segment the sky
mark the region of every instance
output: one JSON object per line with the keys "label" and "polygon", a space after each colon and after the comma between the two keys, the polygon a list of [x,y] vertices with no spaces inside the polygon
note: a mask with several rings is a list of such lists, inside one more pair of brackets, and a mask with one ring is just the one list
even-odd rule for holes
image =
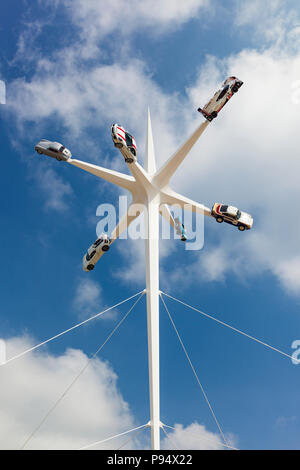
{"label": "sky", "polygon": [[[186,250],[179,240],[160,241],[160,286],[161,290],[289,354],[296,352],[291,345],[299,339],[300,282],[299,220],[296,207],[299,200],[300,8],[297,0],[255,0],[251,2],[210,0],[162,1],[114,0],[108,8],[105,0],[11,0],[0,5],[0,79],[6,88],[6,104],[0,104],[2,230],[1,238],[1,338],[5,341],[8,359],[144,289],[145,285],[143,240],[118,240],[90,274],[82,271],[81,260],[86,250],[96,238],[97,208],[102,203],[116,204],[124,191],[76,168],[36,154],[33,147],[42,138],[62,142],[77,158],[124,172],[129,171],[111,141],[110,127],[115,121],[127,128],[136,139],[140,164],[144,156],[148,105],[150,109],[158,167],[179,147],[203,120],[196,108],[205,104],[227,76],[236,75],[245,83],[201,137],[171,181],[173,189],[210,207],[217,201],[234,205],[254,216],[254,225],[251,231],[240,232],[229,225],[204,220],[205,243],[200,251]],[[300,423],[298,399],[300,366],[283,356],[165,297],[166,303],[228,443],[239,449],[299,449]],[[149,422],[146,305],[144,296],[74,385],[29,441],[27,449],[76,449]],[[18,449],[132,306],[134,298],[93,321],[8,364],[0,366],[0,449]],[[161,421],[171,427],[162,436],[162,448],[197,449],[222,449],[222,438],[165,311],[160,304]],[[142,431],[126,444],[128,435],[94,448],[150,449],[149,429]]]}

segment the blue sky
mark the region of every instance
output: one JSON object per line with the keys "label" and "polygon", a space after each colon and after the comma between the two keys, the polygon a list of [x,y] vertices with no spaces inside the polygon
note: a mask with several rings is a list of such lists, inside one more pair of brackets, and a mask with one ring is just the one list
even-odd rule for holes
{"label": "blue sky", "polygon": [[[300,255],[297,241],[300,225],[292,209],[299,198],[299,150],[300,71],[299,62],[300,13],[297,1],[279,2],[275,0],[249,2],[229,1],[226,8],[217,0],[190,0],[183,3],[165,0],[157,10],[151,0],[143,2],[117,0],[109,11],[103,1],[51,0],[44,2],[12,1],[0,7],[0,77],[7,85],[7,105],[0,105],[0,127],[2,150],[1,192],[2,203],[1,337],[7,341],[8,353],[14,354],[144,289],[143,243],[120,239],[90,274],[82,272],[81,257],[96,236],[96,209],[100,203],[117,203],[120,190],[79,170],[36,155],[32,148],[41,137],[63,142],[76,157],[126,172],[126,166],[112,145],[109,126],[114,122],[122,123],[136,138],[141,162],[144,152],[147,108],[150,104],[157,161],[161,165],[202,120],[196,110],[231,73],[243,79],[245,85],[201,138],[172,181],[175,189],[210,207],[215,201],[229,202],[254,215],[254,230],[244,233],[205,220],[205,245],[199,252],[187,251],[179,240],[161,243],[161,289],[292,355],[291,343],[299,338]],[[169,300],[165,299],[224,432],[238,448],[299,448],[299,368],[289,360]],[[32,440],[31,448],[76,448],[118,432],[143,424],[149,420],[145,297],[103,350],[98,360]],[[0,369],[6,384],[2,392],[1,447],[17,449],[79,370],[86,356],[92,355],[133,302],[49,344],[46,348]],[[205,447],[205,437],[212,439],[214,448],[220,448],[218,431],[161,304],[161,419],[165,424],[182,426],[172,435],[179,448]],[[138,448],[149,446],[146,432],[130,444]],[[191,429],[204,439],[194,442],[185,431]],[[33,410],[29,417],[24,409]]]}

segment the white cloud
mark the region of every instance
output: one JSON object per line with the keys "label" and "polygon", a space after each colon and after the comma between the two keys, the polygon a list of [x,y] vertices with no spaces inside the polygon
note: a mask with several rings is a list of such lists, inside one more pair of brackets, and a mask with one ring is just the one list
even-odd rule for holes
{"label": "white cloud", "polygon": [[300,21],[299,8],[294,0],[287,0],[283,2],[279,0],[253,0],[249,3],[242,0],[236,0],[235,21],[235,25],[239,28],[249,26],[251,32],[249,35],[249,30],[244,30],[244,33],[248,34],[255,43],[265,47],[267,44],[272,47],[287,49],[297,52],[300,44],[300,33],[299,29]]}
{"label": "white cloud", "polygon": [[[174,429],[170,430],[166,427],[167,435],[162,442],[162,449],[200,450],[219,450],[224,449],[223,443],[220,436],[207,430],[204,426],[196,422],[185,427],[180,424],[175,424]],[[235,444],[233,437],[229,435],[228,444],[234,448]]]}
{"label": "white cloud", "polygon": [[276,273],[280,279],[286,289],[292,293],[299,294],[300,290],[300,257],[297,253],[295,257],[290,257],[289,259],[281,261],[277,264],[275,266]]}
{"label": "white cloud", "polygon": [[74,306],[78,311],[83,312],[81,311],[89,312],[93,311],[98,308],[99,310],[99,306],[101,298],[102,290],[99,284],[91,279],[85,278],[81,278],[78,283],[76,289],[75,296],[73,302]]}
{"label": "white cloud", "polygon": [[[141,2],[138,0],[130,0],[125,3],[121,0],[113,0],[108,9],[105,0],[89,0],[89,2],[82,0],[61,0],[60,3],[66,7],[73,23],[81,30],[81,38],[89,45],[85,49],[85,53],[89,56],[97,50],[96,45],[99,40],[112,33],[120,33],[124,36],[128,36],[134,32],[146,28],[155,29],[156,35],[170,29],[173,29],[184,23],[190,19],[197,17],[202,9],[208,6],[210,2],[207,0],[186,0],[183,2],[168,0],[161,1],[158,8],[156,0],[145,0]],[[119,49],[122,49],[122,40],[120,39]]]}
{"label": "white cloud", "polygon": [[[39,129],[42,123],[51,123],[53,119],[59,124],[64,137],[63,142],[75,155],[99,162],[103,165],[107,159],[107,146],[111,146],[110,127],[113,122],[118,122],[133,133],[139,146],[139,160],[143,159],[144,146],[146,127],[146,115],[148,104],[151,103],[152,120],[154,131],[159,130],[159,147],[157,152],[160,163],[166,159],[174,149],[173,129],[174,119],[181,107],[178,97],[165,95],[150,77],[145,66],[142,62],[133,60],[127,65],[116,64],[87,67],[82,69],[76,61],[65,67],[62,60],[45,64],[41,62],[37,63],[38,72],[30,81],[18,80],[10,84],[10,94],[15,97],[7,106],[13,113],[20,124],[18,128],[30,126]],[[101,146],[98,139],[91,137],[91,132],[97,128],[98,135],[100,125],[103,136]],[[119,152],[113,152],[114,157],[111,166],[115,166],[114,160],[120,160]]]}
{"label": "white cloud", "polygon": [[[101,286],[97,282],[93,280],[88,278],[89,274],[90,273],[86,273],[86,276],[81,278],[78,280],[72,304],[80,319],[83,319],[90,315],[99,313],[107,308],[104,302],[103,298],[103,294]],[[103,319],[115,319],[117,315],[117,310],[114,309],[109,311],[103,315]]]}
{"label": "white cloud", "polygon": [[[118,387],[118,378],[110,364],[100,358],[93,359],[89,366],[26,445],[25,449],[66,449],[75,450],[106,438],[131,429],[138,426],[127,403],[123,398]],[[57,356],[39,351],[0,367],[2,382],[0,393],[1,406],[0,415],[0,448],[4,450],[19,449],[28,437],[37,427],[44,417],[87,363],[88,357],[82,350],[68,349],[62,354]],[[207,430],[204,426],[195,422],[185,427],[180,424],[175,424],[175,430],[167,430],[169,438],[162,438],[162,448],[195,449],[223,449],[220,436]],[[116,449],[126,443],[129,437],[134,437],[123,449],[139,449],[148,448],[148,433],[145,431],[135,436],[130,434],[93,447],[95,449]],[[33,340],[26,337],[15,337],[6,340],[7,358],[11,357],[33,346]],[[230,445],[236,445],[232,436],[227,436]]]}
{"label": "white cloud", "polygon": [[[121,396],[117,383],[117,376],[110,365],[99,358],[94,360],[56,408],[29,443],[27,449],[76,449],[89,444],[130,429],[136,426],[128,405]],[[2,384],[0,390],[1,409],[0,414],[0,449],[18,449],[37,426],[56,401],[70,384],[87,362],[88,358],[82,350],[68,349],[63,355],[55,356],[45,353],[35,353],[1,367],[1,376]],[[32,342],[28,338],[20,337],[6,340],[8,358],[32,346]],[[124,438],[108,442],[100,448],[116,448],[124,443]]]}
{"label": "white cloud", "polygon": [[219,247],[217,249],[213,249],[210,251],[203,254],[203,258],[200,266],[198,266],[198,274],[204,276],[204,279],[211,281],[222,280],[224,279],[224,274],[230,266],[230,261],[227,256],[223,248]]}
{"label": "white cloud", "polygon": [[60,176],[51,168],[42,164],[40,166],[36,166],[36,169],[33,177],[37,184],[44,194],[45,198],[45,205],[46,209],[50,209],[55,210],[61,212],[63,212],[68,209],[70,197],[74,194],[70,184],[64,181],[62,177]]}

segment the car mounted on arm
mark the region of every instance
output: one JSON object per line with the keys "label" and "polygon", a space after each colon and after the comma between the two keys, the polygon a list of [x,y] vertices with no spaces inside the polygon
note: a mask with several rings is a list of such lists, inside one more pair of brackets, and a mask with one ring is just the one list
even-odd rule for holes
{"label": "car mounted on arm", "polygon": [[111,127],[111,131],[112,139],[114,143],[115,147],[119,148],[126,162],[130,164],[137,161],[137,150],[136,143],[134,137],[130,134],[121,126],[117,124],[113,124]]}
{"label": "car mounted on arm", "polygon": [[112,241],[106,234],[102,234],[89,248],[83,258],[82,262],[83,270],[88,272],[94,269],[95,265],[105,252],[109,250],[111,245]]}
{"label": "car mounted on arm", "polygon": [[245,212],[240,211],[239,209],[233,206],[221,204],[222,203],[215,203],[212,208],[211,214],[216,220],[219,223],[225,222],[232,225],[237,226],[240,231],[248,230],[252,228],[253,224],[253,219],[251,215]]}
{"label": "car mounted on arm", "polygon": [[65,161],[69,160],[72,156],[71,152],[64,146],[58,142],[53,142],[45,139],[41,139],[37,145],[36,143],[35,149],[38,154],[43,154],[53,158],[55,158],[59,161]]}
{"label": "car mounted on arm", "polygon": [[218,114],[220,111],[231,98],[234,93],[238,92],[239,88],[243,85],[243,82],[236,77],[233,76],[226,79],[223,84],[220,90],[218,90],[210,101],[202,108],[198,108],[198,111],[209,121],[211,121],[218,116]]}
{"label": "car mounted on arm", "polygon": [[175,226],[175,230],[178,236],[179,234],[181,241],[186,241],[187,239],[187,234],[183,224],[181,221],[182,220],[178,217],[177,216],[174,220]]}

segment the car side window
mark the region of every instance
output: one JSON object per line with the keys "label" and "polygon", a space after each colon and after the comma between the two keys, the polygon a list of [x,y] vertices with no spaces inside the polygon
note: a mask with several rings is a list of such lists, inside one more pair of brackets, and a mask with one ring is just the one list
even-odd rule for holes
{"label": "car side window", "polygon": [[126,142],[127,146],[132,146],[132,136],[126,132],[125,135]]}
{"label": "car side window", "polygon": [[102,243],[103,239],[102,241],[102,238],[97,239],[94,243],[95,248],[96,247],[101,243]]}
{"label": "car side window", "polygon": [[90,255],[87,253],[86,258],[87,261],[90,261],[93,257],[95,255],[96,251],[94,251],[96,250],[92,251]]}
{"label": "car side window", "polygon": [[224,96],[228,90],[229,89],[229,85],[228,85],[226,86],[225,86],[223,90],[221,92],[217,99],[217,101],[224,97]]}

